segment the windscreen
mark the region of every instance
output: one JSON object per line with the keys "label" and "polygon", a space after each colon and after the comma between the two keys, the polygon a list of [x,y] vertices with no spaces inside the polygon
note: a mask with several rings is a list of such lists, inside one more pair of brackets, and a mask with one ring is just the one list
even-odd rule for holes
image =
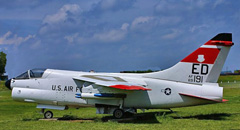
{"label": "windscreen", "polygon": [[15,78],[16,79],[29,79],[28,71],[25,72]]}
{"label": "windscreen", "polygon": [[15,79],[22,79],[37,78],[41,78],[46,69],[31,69],[33,70],[29,70],[16,77]]}

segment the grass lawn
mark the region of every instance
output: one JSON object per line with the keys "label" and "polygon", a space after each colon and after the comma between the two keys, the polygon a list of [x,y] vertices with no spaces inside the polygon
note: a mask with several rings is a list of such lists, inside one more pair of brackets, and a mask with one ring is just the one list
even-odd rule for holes
{"label": "grass lawn", "polygon": [[[65,130],[88,129],[123,129],[127,130],[138,129],[208,129],[240,129],[240,85],[236,83],[221,84],[219,85],[224,87],[224,99],[230,100],[226,103],[223,103],[191,107],[177,108],[172,109],[179,115],[183,118],[179,118],[175,113],[171,113],[168,111],[159,109],[145,111],[149,114],[143,116],[139,116],[136,120],[130,121],[123,123],[119,123],[111,121],[105,122],[104,119],[111,118],[110,115],[99,115],[95,114],[95,108],[90,108],[72,109],[61,111],[53,111],[55,117],[71,116],[71,118],[76,117],[85,119],[80,122],[70,121],[47,121],[37,120],[43,116],[39,113],[40,109],[36,109],[36,104],[17,102],[13,101],[11,97],[11,91],[6,89],[3,85],[3,83],[0,83],[0,129],[5,130],[43,130],[47,129],[54,130]],[[240,77],[232,77],[239,81]],[[230,79],[232,78],[226,77],[221,80],[228,80],[226,78]],[[138,115],[142,114],[140,110],[138,110],[139,114]]]}
{"label": "grass lawn", "polygon": [[230,81],[228,82],[240,81],[240,75],[227,75],[223,76],[220,76],[218,80],[218,82],[222,82],[220,81],[224,82],[226,82]]}

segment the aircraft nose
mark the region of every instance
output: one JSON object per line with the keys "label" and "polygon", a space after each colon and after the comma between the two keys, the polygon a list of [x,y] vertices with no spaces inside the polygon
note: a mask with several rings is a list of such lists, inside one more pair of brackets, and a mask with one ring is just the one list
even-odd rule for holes
{"label": "aircraft nose", "polygon": [[6,87],[11,90],[11,79],[10,79],[6,81],[5,84]]}

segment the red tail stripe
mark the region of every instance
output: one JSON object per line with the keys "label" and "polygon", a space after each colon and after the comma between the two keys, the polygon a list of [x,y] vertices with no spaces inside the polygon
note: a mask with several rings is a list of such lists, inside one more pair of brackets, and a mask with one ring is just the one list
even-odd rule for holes
{"label": "red tail stripe", "polygon": [[203,45],[215,45],[228,46],[232,46],[233,44],[233,42],[231,41],[222,41],[214,40],[210,40]]}
{"label": "red tail stripe", "polygon": [[216,48],[199,48],[196,50],[181,61],[182,62],[198,63],[209,64],[214,64],[215,61],[220,51],[220,49]]}

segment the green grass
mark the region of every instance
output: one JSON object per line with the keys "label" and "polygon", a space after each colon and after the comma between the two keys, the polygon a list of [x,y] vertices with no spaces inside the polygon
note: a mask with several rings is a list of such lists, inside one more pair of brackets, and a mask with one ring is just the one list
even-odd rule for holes
{"label": "green grass", "polygon": [[[179,115],[183,118],[179,118],[175,113],[171,113],[166,110],[147,110],[148,115],[140,116],[142,115],[141,111],[137,111],[140,113],[136,120],[119,123],[111,121],[105,122],[105,119],[111,118],[111,115],[99,115],[95,114],[95,108],[88,108],[72,109],[61,111],[53,110],[54,117],[64,117],[74,119],[74,118],[87,119],[81,122],[67,121],[39,121],[38,119],[42,118],[42,116],[39,112],[40,110],[35,108],[36,104],[17,102],[12,100],[11,95],[11,91],[5,88],[3,83],[0,83],[0,130],[43,130],[47,129],[54,130],[65,130],[88,129],[105,129],[103,130],[111,129],[123,129],[127,130],[138,129],[199,129],[240,129],[240,85],[236,83],[222,84],[219,85],[224,87],[224,98],[230,100],[226,103],[223,103],[207,105],[190,107],[178,108],[172,109]],[[222,80],[226,81],[231,78],[227,77],[223,77]],[[233,78],[239,81],[239,77],[231,77]]]}
{"label": "green grass", "polygon": [[230,81],[228,82],[240,81],[240,75],[226,75],[224,76],[220,76],[218,80],[219,84],[222,80],[222,82],[226,82]]}
{"label": "green grass", "polygon": [[5,82],[1,81],[0,82],[0,91],[8,90],[9,89],[5,87]]}

